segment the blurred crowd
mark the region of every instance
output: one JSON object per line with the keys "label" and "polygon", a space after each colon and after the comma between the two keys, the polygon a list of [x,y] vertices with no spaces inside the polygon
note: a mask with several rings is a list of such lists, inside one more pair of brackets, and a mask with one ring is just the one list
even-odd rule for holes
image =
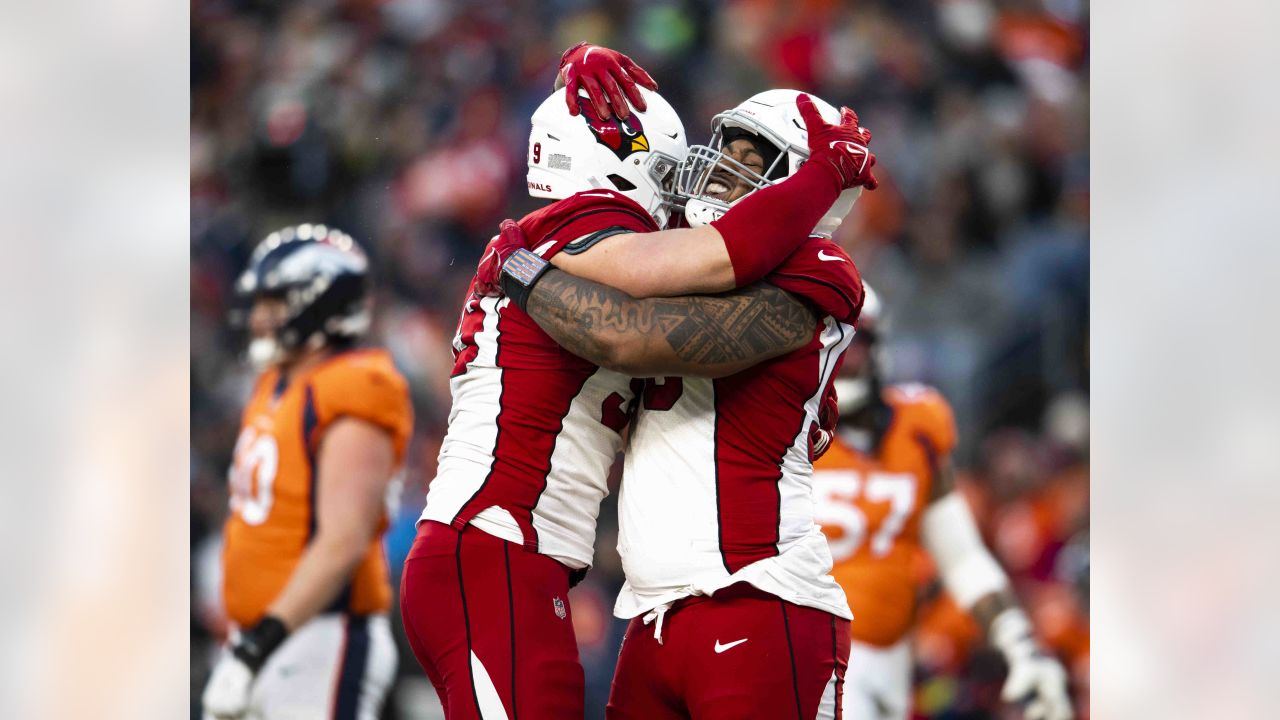
{"label": "blurred crowd", "polygon": [[[394,578],[408,549],[447,420],[450,344],[463,292],[482,248],[504,217],[518,217],[540,205],[525,194],[524,167],[529,115],[551,91],[561,51],[582,39],[620,49],[648,70],[685,121],[691,142],[706,142],[711,115],[769,87],[795,87],[856,110],[873,133],[881,189],[864,195],[837,235],[888,307],[888,376],[934,384],[954,404],[959,427],[962,485],[996,554],[1006,564],[1046,643],[1064,659],[1084,709],[1088,698],[1088,213],[1088,0],[548,0],[306,0],[193,0],[191,7],[191,488],[193,704],[223,625],[217,601],[217,536],[226,511],[225,472],[252,376],[240,360],[242,342],[227,325],[232,283],[256,241],[282,225],[312,220],[343,228],[364,244],[375,266],[377,319],[371,341],[388,348],[412,385],[417,421],[399,507],[386,542]],[[998,718],[1002,661],[982,645],[976,627],[944,597],[922,559],[916,714],[920,718]],[[611,499],[603,510],[596,568],[572,596],[592,710],[603,708],[622,627],[608,613],[622,578],[614,546],[616,524]],[[427,717],[432,692],[406,649],[387,717]]]}

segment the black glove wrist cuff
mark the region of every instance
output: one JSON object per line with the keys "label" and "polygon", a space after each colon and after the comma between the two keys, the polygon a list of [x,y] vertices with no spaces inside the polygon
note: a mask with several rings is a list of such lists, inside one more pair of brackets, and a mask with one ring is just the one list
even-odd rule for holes
{"label": "black glove wrist cuff", "polygon": [[279,647],[290,633],[281,620],[273,616],[267,615],[251,628],[243,633],[231,652],[256,673],[262,666],[273,651]]}
{"label": "black glove wrist cuff", "polygon": [[550,263],[529,250],[521,248],[514,253],[504,262],[500,278],[500,285],[504,294],[521,310],[525,310],[529,296],[535,284],[551,267]]}

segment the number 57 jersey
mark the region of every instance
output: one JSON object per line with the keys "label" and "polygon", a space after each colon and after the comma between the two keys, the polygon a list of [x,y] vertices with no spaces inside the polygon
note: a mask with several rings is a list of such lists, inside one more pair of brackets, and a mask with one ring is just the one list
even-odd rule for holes
{"label": "number 57 jersey", "polygon": [[[599,505],[607,493],[607,474],[621,446],[621,434],[633,395],[631,378],[597,366],[564,350],[527,315],[506,298],[467,296],[454,342],[455,368],[450,382],[452,403],[447,434],[441,446],[437,474],[431,483],[421,520],[437,521],[462,531],[469,523],[484,532],[552,557],[575,571],[591,565]],[[611,232],[648,232],[658,229],[649,215],[637,204],[613,191],[596,190],[577,194],[537,210],[519,221],[533,251],[547,259],[562,251],[578,252]]]}
{"label": "number 57 jersey", "polygon": [[869,452],[859,451],[838,436],[815,468],[815,494],[818,504],[818,517],[828,538],[835,565],[833,574],[844,588],[857,621],[852,624],[853,639],[879,647],[891,647],[907,634],[914,622],[916,599],[916,559],[922,550],[919,536],[922,510],[928,503],[939,460],[951,452],[957,435],[950,406],[938,391],[920,384],[892,385],[882,391],[882,397],[892,414],[878,446]]}

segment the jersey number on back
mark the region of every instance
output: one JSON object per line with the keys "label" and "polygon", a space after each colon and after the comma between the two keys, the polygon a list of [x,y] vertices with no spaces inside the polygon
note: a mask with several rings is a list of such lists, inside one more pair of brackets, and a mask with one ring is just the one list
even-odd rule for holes
{"label": "jersey number on back", "polygon": [[858,504],[859,495],[868,503],[889,503],[889,512],[874,530],[869,548],[873,556],[882,557],[888,554],[915,507],[917,492],[916,477],[909,473],[873,472],[865,475],[852,470],[826,470],[814,472],[814,492],[817,503],[817,520],[827,534],[833,561],[838,562],[853,556],[863,543],[869,531],[867,517]]}
{"label": "jersey number on back", "polygon": [[260,525],[268,518],[273,500],[273,485],[278,467],[278,448],[273,436],[266,433],[260,434],[252,427],[245,427],[238,439],[235,447],[233,463],[229,471],[230,497],[231,511],[239,513],[243,521],[250,525]]}
{"label": "jersey number on back", "polygon": [[[631,392],[642,399],[643,407],[648,410],[661,411],[670,410],[683,394],[683,382],[681,377],[666,377],[659,383],[654,379],[633,379],[630,384]],[[602,404],[600,422],[620,434],[631,417],[633,401],[624,407],[624,399],[622,395],[615,392],[606,397]]]}

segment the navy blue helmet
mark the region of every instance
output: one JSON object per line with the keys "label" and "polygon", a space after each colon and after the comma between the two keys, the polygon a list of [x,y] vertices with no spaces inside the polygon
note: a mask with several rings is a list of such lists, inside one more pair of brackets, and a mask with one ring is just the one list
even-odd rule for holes
{"label": "navy blue helmet", "polygon": [[303,224],[284,228],[269,235],[255,248],[248,265],[236,283],[236,294],[247,306],[260,297],[278,298],[286,303],[286,318],[271,338],[255,338],[249,344],[249,360],[258,366],[283,360],[301,349],[353,344],[368,328],[370,323],[368,258],[358,244],[345,232],[317,224]]}

